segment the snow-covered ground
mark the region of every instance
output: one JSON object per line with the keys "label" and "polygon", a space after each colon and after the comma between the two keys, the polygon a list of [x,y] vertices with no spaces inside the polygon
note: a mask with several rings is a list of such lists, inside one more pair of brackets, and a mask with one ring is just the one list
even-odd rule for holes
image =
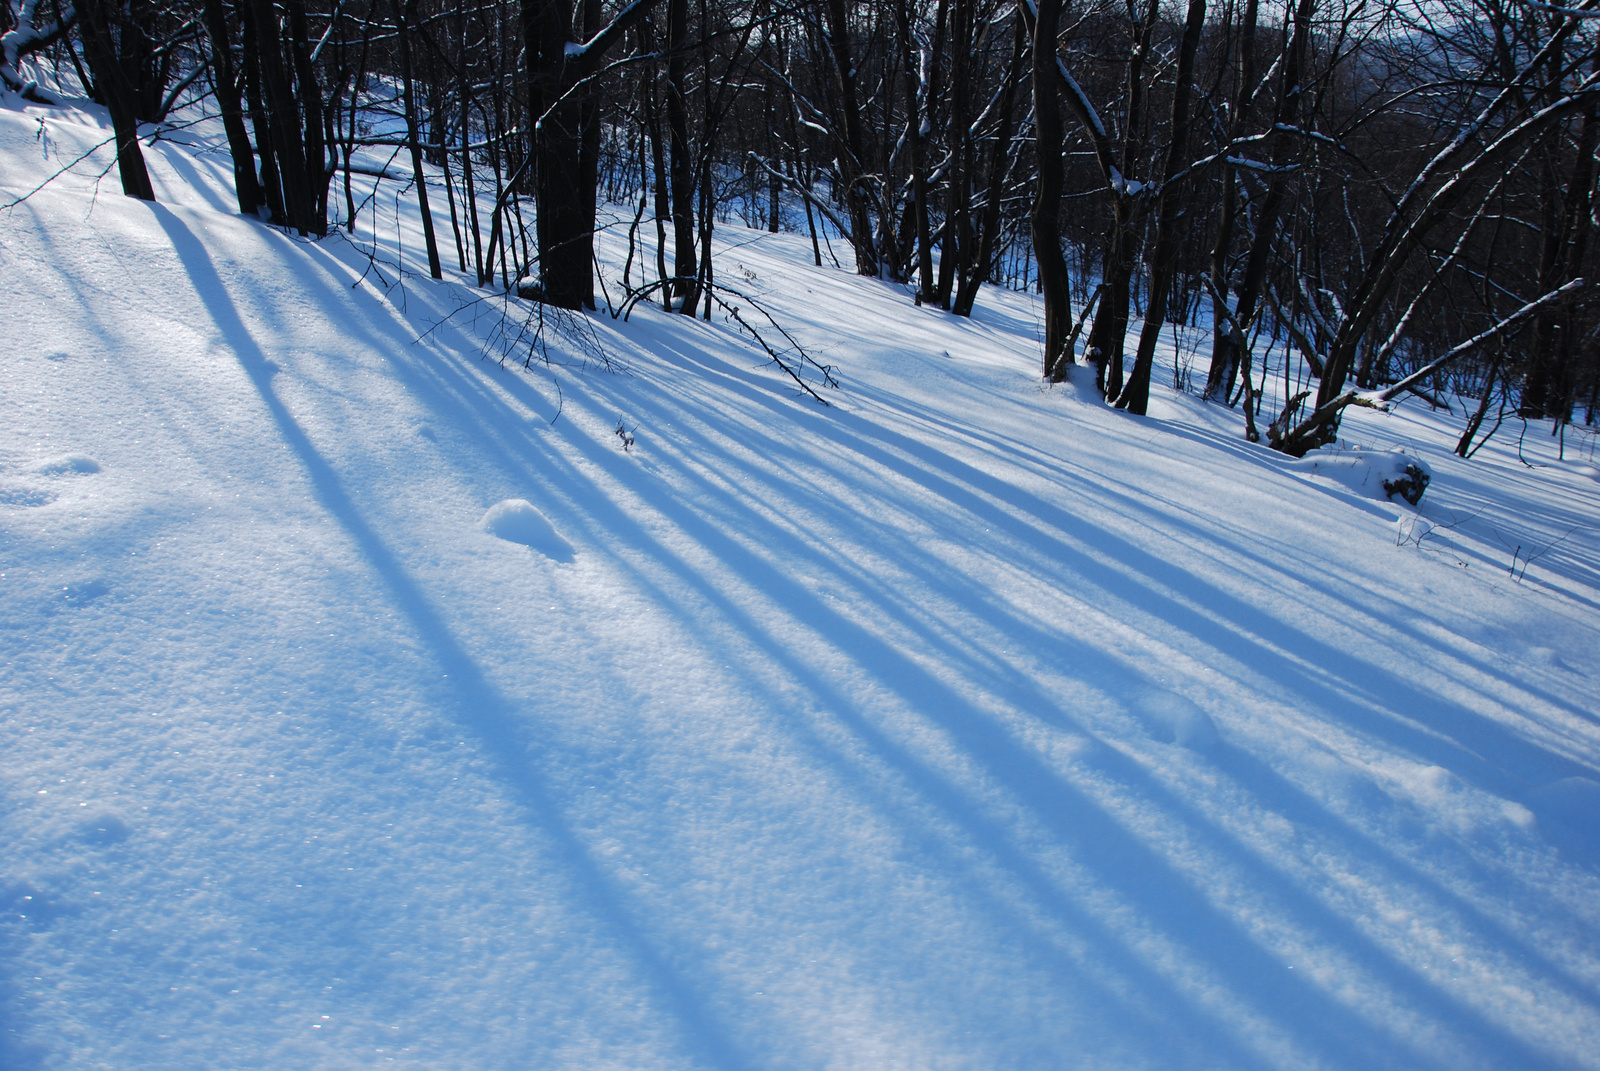
{"label": "snow-covered ground", "polygon": [[[528,371],[484,357],[501,308],[461,281],[367,274],[372,225],[314,244],[232,214],[227,155],[204,124],[150,149],[159,204],[122,198],[104,151],[0,216],[0,1068],[1081,1068],[1600,1068],[1600,473],[1571,438],[1560,461],[1545,428],[1506,428],[1471,462],[1450,455],[1462,418],[1407,406],[1351,417],[1339,455],[1295,463],[1241,440],[1237,413],[1158,388],[1149,419],[1107,411],[1088,386],[1040,384],[1034,299],[986,290],[970,323],[914,306],[896,288],[812,263],[805,237],[719,229],[718,276],[760,299],[842,382],[814,403],[731,327],[640,308],[628,323],[592,314]],[[10,201],[110,132],[92,109],[20,107],[0,106],[0,192]],[[1420,512],[1385,499],[1365,477],[1398,444],[1433,468]]]}

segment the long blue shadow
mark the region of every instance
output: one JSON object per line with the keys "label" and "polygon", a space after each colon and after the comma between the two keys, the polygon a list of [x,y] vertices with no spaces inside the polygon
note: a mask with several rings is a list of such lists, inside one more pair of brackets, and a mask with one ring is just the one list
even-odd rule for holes
{"label": "long blue shadow", "polygon": [[[859,654],[884,679],[923,712],[931,706],[944,725],[968,744],[968,752],[986,761],[1000,777],[1018,780],[1024,795],[1036,811],[1054,813],[1059,811],[1061,784],[1050,772],[1029,765],[1035,760],[991,735],[978,731],[984,717],[950,694],[893,649],[839,618],[803,589],[774,573],[770,565],[746,552],[743,547],[634,474],[597,455],[593,459],[605,461],[608,472],[627,483],[704,546],[717,551],[745,579],[762,590],[780,593],[779,602],[796,610],[794,615],[824,635],[845,638],[841,645]],[[824,703],[850,718],[850,705],[810,668],[796,661],[777,641],[765,636],[747,616],[706,581],[659,548],[636,540],[633,545],[644,545],[653,559],[690,585],[738,628],[759,638],[767,653],[810,689]],[[853,725],[864,738],[877,737],[872,748],[892,766],[903,771],[924,790],[921,795],[937,803],[943,798],[946,817],[966,824],[975,841],[1004,844],[1007,834],[972,815],[972,802],[858,718]],[[1543,1062],[1543,1057],[1491,1028],[1481,1032],[1470,1022],[1462,1023],[1465,1010],[1447,998],[1432,999],[1416,988],[1415,979],[1381,969],[1378,974],[1390,974],[1386,980],[1430,1008],[1427,1012],[1477,1036],[1476,1041],[1528,1067]],[[1202,910],[1193,918],[1185,912],[1195,910],[1191,893],[1189,906],[1154,910],[1155,918],[1165,917],[1173,930],[1186,934],[1218,922]],[[1086,843],[1077,845],[1091,854],[1104,854],[1106,844],[1114,845],[1113,854],[1129,850],[1119,830],[1102,818],[1088,824],[1094,827]],[[637,524],[589,496],[590,520],[598,531],[615,533],[637,529]],[[1132,858],[1109,859],[1107,863],[1127,863],[1158,881],[1170,876],[1161,860],[1135,849]],[[1325,1042],[1324,1052],[1342,1061],[1372,1061],[1377,1055],[1364,1045],[1353,1050],[1337,1036]],[[971,508],[978,497],[941,479],[930,489],[941,499]],[[1230,943],[1209,947],[1201,941],[1202,957],[1212,962],[1227,960]],[[569,501],[582,501],[584,488],[582,479],[569,475],[563,480]],[[1334,1021],[1328,1027],[1336,1036],[1351,1028],[1372,1032],[1371,1024]],[[1041,876],[1030,883],[1042,901],[1054,895],[1049,881]],[[1007,861],[1013,870],[1025,873],[1032,866],[1020,852],[1011,852]],[[884,462],[883,451],[858,440],[845,444]],[[1247,975],[1275,964],[1270,960],[1255,963],[1247,954],[1240,973]],[[1332,926],[1332,935],[1342,943],[1358,937],[1342,926]],[[549,465],[537,476],[528,470],[522,478],[535,482],[547,482],[552,474]],[[1034,532],[1048,544],[1040,548],[1058,552],[1068,550],[1064,544]],[[979,514],[991,522],[995,520],[993,505],[979,502]],[[1217,623],[1197,617],[1182,622],[1190,628]],[[1080,799],[1075,814],[1092,812],[1093,802]],[[1312,692],[1319,692],[1327,681],[1305,681]],[[890,466],[907,475],[905,461],[895,458]],[[1074,840],[1073,829],[1056,830],[1064,841]],[[1114,875],[1127,867],[1106,865],[1102,869]],[[1103,545],[1116,538],[1101,532],[1098,541]],[[1083,925],[1081,917],[1066,921],[1071,928]],[[1081,569],[1085,561],[1074,552],[1073,564]],[[1311,930],[1328,927],[1324,918],[1321,927],[1312,922]],[[1311,993],[1320,1005],[1326,996]],[[1142,891],[1146,881],[1132,882]],[[1112,950],[1117,942],[1112,938],[1106,950]],[[1133,548],[1116,546],[1125,553]],[[493,408],[504,404],[494,400]],[[490,424],[507,423],[491,419]]]}
{"label": "long blue shadow", "polygon": [[473,732],[497,768],[496,773],[535,828],[550,836],[574,885],[582,891],[587,908],[601,925],[616,935],[621,948],[632,957],[658,1006],[676,1018],[685,1050],[706,1065],[731,1071],[749,1066],[697,996],[695,982],[671,967],[633,920],[622,891],[605,874],[561,817],[559,809],[534,774],[528,756],[539,742],[495,690],[379,536],[363,518],[338,477],[272,389],[269,364],[238,313],[207,251],[180,218],[157,203],[150,210],[168,235],[202,302],[248,375],[287,445],[294,451],[320,504],[343,528],[448,677],[455,692],[458,723]]}

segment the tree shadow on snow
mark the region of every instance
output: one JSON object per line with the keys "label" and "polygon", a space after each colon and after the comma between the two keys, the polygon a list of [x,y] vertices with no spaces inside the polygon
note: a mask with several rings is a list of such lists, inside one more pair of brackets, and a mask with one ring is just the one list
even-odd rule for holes
{"label": "tree shadow on snow", "polygon": [[169,237],[200,298],[255,387],[285,443],[292,449],[322,507],[340,524],[387,590],[394,605],[407,616],[417,637],[428,645],[455,690],[457,723],[473,733],[495,765],[498,777],[532,825],[553,841],[570,881],[581,891],[581,909],[614,935],[625,954],[630,956],[656,1004],[680,1023],[683,1046],[707,1066],[732,1069],[748,1066],[695,993],[694,983],[661,957],[649,937],[636,926],[622,890],[593,859],[587,846],[566,824],[527,757],[538,741],[488,680],[390,548],[364,518],[338,476],[275,392],[270,365],[243,321],[207,251],[181,218],[155,203],[149,207]]}
{"label": "tree shadow on snow", "polygon": [[[773,391],[769,383],[694,344],[695,325],[656,326],[661,361],[690,378],[713,379],[746,411],[726,414],[676,384],[589,378],[569,381],[566,403],[608,421],[631,392],[645,391],[674,424],[674,451],[656,455],[680,481],[718,498],[722,512],[709,515],[607,442],[568,436],[590,465],[661,517],[761,600],[762,614],[662,543],[569,460],[527,429],[526,411],[550,416],[554,409],[528,378],[512,373],[496,383],[523,411],[483,384],[481,371],[409,349],[401,323],[373,323],[398,343],[392,368],[444,421],[481,428],[492,448],[477,455],[513,487],[563,510],[561,528],[628,576],[691,635],[706,632],[708,617],[779,671],[801,698],[748,667],[729,669],[806,755],[837,774],[916,848],[918,869],[947,875],[1030,965],[1086,1012],[1087,1025],[1153,1064],[1275,1067],[1282,1057],[1259,1047],[1268,1034],[1309,1062],[1344,1067],[1457,1067],[1465,1057],[1495,1066],[1546,1067],[1557,1061],[1441,987],[1329,905],[1298,876],[1217,824],[1015,666],[1006,650],[1042,651],[1088,690],[1113,698],[1156,683],[1137,666],[1059,625],[1029,618],[902,537],[898,565],[949,606],[981,607],[989,637],[956,637],[925,607],[825,542],[832,533],[871,523],[808,485],[804,461],[789,461],[776,442],[863,459],[894,477],[889,507],[953,541],[978,524],[1029,550],[1048,571],[1279,685],[1285,702],[1502,793],[1534,772],[1584,769],[1522,737],[1285,622],[1105,529],[921,442],[851,414],[808,412]],[[677,1019],[701,1059],[717,1067],[747,1066],[750,1043],[717,1017],[666,937],[640,927],[650,905],[633,903],[562,819],[530,753],[531,737],[355,503],[276,394],[266,365],[203,247],[176,216],[155,208],[196,288],[306,472],[320,502],[348,533],[456,687],[459,723],[473,731],[532,824],[555,839],[577,886],[631,954],[659,1006]],[[950,678],[972,684],[1017,713],[1091,740],[1082,761],[1161,817],[1174,840],[1188,840],[1242,877],[1279,922],[1340,956],[1419,1030],[1380,1021],[1304,973],[1291,974],[1250,928],[1090,792],[1046,763]],[[1592,1013],[1595,995],[1577,978],[1247,752],[1222,742],[1208,761],[1256,802],[1424,899]],[[844,665],[941,733],[993,792],[931,761],[844,686]],[[795,566],[831,578],[854,598],[848,614],[795,578]],[[870,615],[889,621],[941,670],[862,623]],[[794,628],[822,640],[838,659],[822,663],[786,638]],[[1042,857],[1063,854],[1090,877],[1064,884]],[[1422,711],[1425,724],[1455,726],[1452,738],[1391,716],[1393,710]],[[705,469],[742,474],[738,497],[707,481]],[[1152,947],[1201,974],[1180,984]],[[329,293],[346,286],[316,255]]]}
{"label": "tree shadow on snow", "polygon": [[[768,594],[798,621],[836,645],[963,744],[963,750],[1013,789],[1076,857],[1101,859],[1097,874],[1174,940],[1189,947],[1266,1014],[1302,1033],[1313,1022],[1312,1037],[1296,1037],[1326,1058],[1344,1066],[1448,1066],[1448,1057],[1419,1050],[1406,1039],[1374,1027],[1311,984],[1287,977],[1276,957],[1271,957],[1153,851],[1141,849],[1111,818],[987,724],[991,720],[887,643],[835,612],[731,534],[749,536],[777,558],[840,571],[833,556],[771,524],[752,509],[714,522],[683,506],[677,496],[604,450],[592,450],[588,458],[669,519],[751,587]],[[1101,961],[1128,964],[1136,960],[1087,915],[1067,911],[1061,893],[1017,847],[1007,850],[1008,830],[983,819],[979,803],[852,711],[852,703],[703,576],[639,533],[636,521],[610,508],[608,495],[584,494],[584,479],[566,472],[558,456],[530,439],[507,457],[541,451],[540,464],[523,477],[568,502],[585,502],[586,520],[601,544],[615,541],[646,552],[651,561],[697,592],[710,608],[807,689],[818,707],[844,719],[876,760],[911,784],[918,802],[935,806],[942,819],[964,830],[972,844],[985,845],[1031,894],[1034,908],[1050,913],[1079,937],[1093,936]],[[1172,811],[1285,903],[1296,924],[1340,947],[1362,949],[1365,969],[1425,1016],[1467,1036],[1470,1044],[1522,1065],[1537,1066],[1543,1058],[1514,1036],[1503,1033],[1360,934],[1354,927],[1221,832],[1156,784],[1136,766],[1106,747],[1115,775]],[[1055,559],[1071,557],[1078,574],[1097,577],[1109,587],[1124,588],[1130,581],[983,502],[967,487],[932,473],[951,462],[929,450],[914,465],[861,436],[834,429],[823,432],[831,441],[889,466],[934,491],[940,501],[1012,529]],[[1156,973],[1137,974],[1128,981],[1151,1001],[1146,1007],[1122,1006],[1127,1026],[1149,1030],[1151,1009],[1192,1009],[1160,1032],[1181,1051],[1230,1054],[1230,1064],[1248,1066],[1257,1060]],[[1096,650],[1011,622],[1008,639],[1027,646],[1054,645],[1064,661],[1114,689],[1138,683],[1141,674],[1128,665],[1111,663]],[[1147,585],[1137,601],[1195,635],[1212,634],[1216,621],[1163,604],[1167,596]],[[1041,711],[1050,702],[1019,675],[1001,692],[1022,710]],[[464,384],[456,394],[489,403],[491,411],[474,414],[478,423],[510,426],[503,402]],[[1289,784],[1257,763],[1247,776],[1280,801],[1292,797]],[[804,483],[786,481],[751,491],[753,499],[802,498]],[[708,460],[723,451],[707,437],[696,435],[682,444],[685,455]],[[940,657],[965,661],[972,677],[990,673],[995,662],[978,664],[969,652],[944,648]],[[1301,794],[1295,818],[1328,827],[1333,821]],[[1266,671],[1293,669],[1304,691],[1321,695],[1330,682],[1279,663]],[[968,481],[991,482],[988,493],[1015,496],[1015,490],[979,473],[965,473]],[[1385,855],[1352,831],[1335,829],[1369,857]],[[898,607],[901,623],[933,637],[905,607]],[[754,386],[748,396],[759,404],[788,405]],[[681,612],[686,627],[705,627],[701,613],[687,607]],[[1083,965],[1061,960],[1054,971],[1064,982]],[[880,592],[864,592],[879,608],[894,608],[894,601]],[[732,421],[716,430],[732,437],[748,437],[748,432]],[[859,786],[872,781],[875,771],[862,769],[852,781]],[[581,386],[568,386],[568,405],[580,404]],[[1588,997],[1568,979],[1554,979],[1571,994]],[[1116,555],[1139,558],[1137,548],[1117,544]],[[1236,617],[1261,616],[1250,607],[1233,606]],[[690,436],[689,422],[674,421],[675,433]],[[921,444],[896,442],[895,447],[917,454]],[[725,367],[711,370],[734,380],[743,378]],[[912,829],[907,836],[926,844],[930,838]],[[827,749],[813,732],[809,749]],[[526,395],[528,388],[513,381],[509,391]],[[836,752],[833,764],[855,761]],[[1103,546],[1116,538],[1100,532]],[[1033,501],[1035,514],[1047,508]]]}

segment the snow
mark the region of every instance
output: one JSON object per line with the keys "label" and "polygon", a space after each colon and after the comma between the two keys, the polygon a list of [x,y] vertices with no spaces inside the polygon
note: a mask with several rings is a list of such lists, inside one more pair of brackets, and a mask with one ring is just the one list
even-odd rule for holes
{"label": "snow", "polygon": [[[1470,462],[1451,454],[1460,420],[1411,404],[1346,420],[1344,455],[1383,458],[1400,445],[1435,475],[1418,510],[1243,441],[1237,412],[1157,387],[1148,419],[1107,410],[1082,380],[1050,389],[1037,376],[1039,309],[1032,296],[985,289],[971,322],[915,305],[895,286],[810,264],[809,239],[720,226],[717,264],[841,377],[825,408],[808,399],[733,328],[639,307],[627,323],[597,313],[553,333],[550,364],[498,360],[499,303],[462,279],[394,278],[397,257],[416,273],[420,231],[386,187],[375,266],[370,208],[351,239],[303,240],[233,214],[220,132],[203,123],[150,148],[157,205],[120,197],[104,150],[0,217],[0,338],[0,1048],[6,1069],[181,1067],[1563,1068],[1600,1066],[1600,735],[1596,707],[1600,486],[1575,445],[1507,427]],[[18,106],[0,107],[0,184],[8,201],[108,135],[103,112]],[[601,248],[614,295],[626,237],[612,229]]]}
{"label": "snow", "polygon": [[573,560],[573,548],[556,531],[548,519],[532,504],[522,499],[508,499],[497,503],[486,512],[481,523],[487,533],[503,540],[527,546],[556,561],[569,562]]}
{"label": "snow", "polygon": [[1432,469],[1421,458],[1401,447],[1380,451],[1362,448],[1359,444],[1337,443],[1309,453],[1304,458],[1284,462],[1284,468],[1335,481],[1359,496],[1374,499],[1394,499],[1400,496],[1396,486],[1407,479],[1409,473],[1420,473],[1425,486],[1432,477]]}

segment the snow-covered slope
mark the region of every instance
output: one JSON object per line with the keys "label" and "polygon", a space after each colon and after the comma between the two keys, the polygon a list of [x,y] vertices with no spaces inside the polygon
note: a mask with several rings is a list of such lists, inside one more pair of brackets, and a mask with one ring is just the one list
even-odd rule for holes
{"label": "snow-covered slope", "polygon": [[[500,308],[458,280],[379,286],[366,258],[371,227],[313,244],[228,213],[227,161],[203,126],[151,150],[161,204],[143,204],[69,174],[0,217],[0,983],[0,1067],[29,1068],[1387,1068],[1600,1068],[1599,486],[1586,463],[1557,461],[1543,431],[1461,462],[1443,413],[1360,414],[1345,439],[1369,452],[1404,444],[1436,474],[1419,516],[1352,479],[1354,449],[1316,469],[1240,441],[1236,414],[1160,391],[1147,420],[1106,411],[1087,388],[1041,386],[1030,297],[987,290],[971,323],[915,307],[892,287],[812,264],[805,240],[724,228],[716,264],[840,374],[827,409],[809,400],[732,329],[640,308],[627,324],[594,314],[530,371],[483,357]],[[0,108],[0,181],[9,200],[107,134],[90,110]]]}

